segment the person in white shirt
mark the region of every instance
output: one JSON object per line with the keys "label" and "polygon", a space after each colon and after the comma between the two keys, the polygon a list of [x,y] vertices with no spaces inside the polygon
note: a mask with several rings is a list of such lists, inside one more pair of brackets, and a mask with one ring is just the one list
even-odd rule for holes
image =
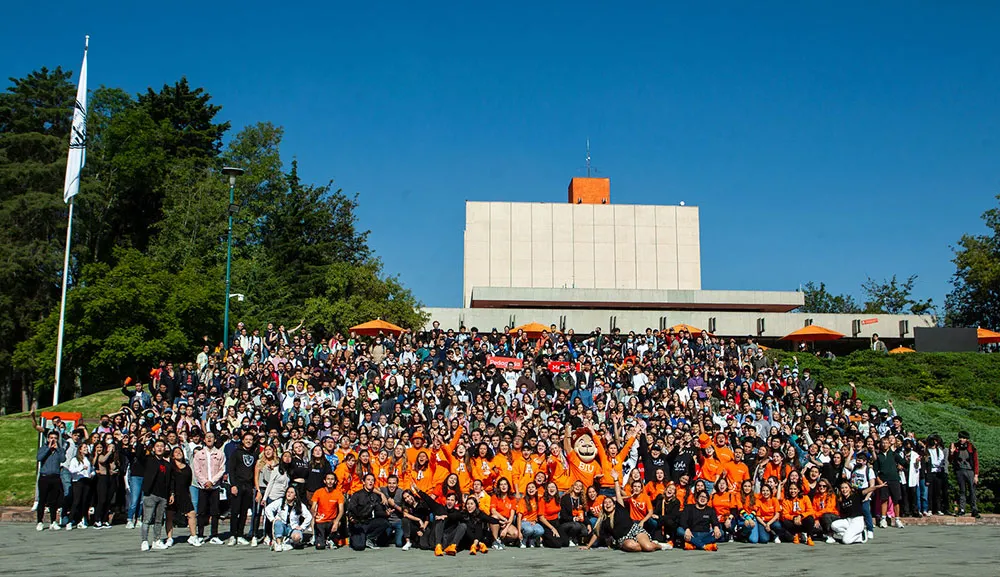
{"label": "person in white shirt", "polygon": [[80,528],[87,528],[86,518],[89,501],[91,480],[94,475],[94,469],[90,457],[90,446],[82,442],[77,449],[74,456],[66,460],[63,465],[70,474],[72,489],[72,501],[70,521],[66,526],[66,530],[71,530],[75,524]]}
{"label": "person in white shirt", "polygon": [[301,502],[294,487],[288,487],[285,491],[284,497],[269,504],[265,509],[265,515],[273,524],[274,552],[289,551],[294,548],[301,548],[304,543],[304,536],[311,526],[312,522],[312,515],[308,507]]}

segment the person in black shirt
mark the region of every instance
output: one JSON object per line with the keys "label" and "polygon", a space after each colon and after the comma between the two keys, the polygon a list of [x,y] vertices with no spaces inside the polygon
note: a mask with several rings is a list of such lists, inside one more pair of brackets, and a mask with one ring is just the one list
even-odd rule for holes
{"label": "person in black shirt", "polygon": [[165,444],[161,439],[152,444],[152,453],[145,458],[142,487],[144,522],[140,530],[142,542],[141,551],[147,551],[151,548],[147,535],[152,524],[154,543],[152,549],[167,549],[167,544],[159,539],[166,507],[172,489],[171,474],[171,464],[165,457]]}
{"label": "person in black shirt", "polygon": [[630,513],[629,507],[625,505],[621,492],[621,488],[617,471],[613,471],[612,476],[615,481],[615,498],[605,498],[602,504],[601,513],[593,532],[587,544],[580,548],[588,551],[600,538],[608,539],[612,547],[628,552],[650,552],[660,550],[660,546],[653,542],[641,524],[633,520]]}
{"label": "person in black shirt", "polygon": [[571,490],[564,494],[560,500],[559,530],[560,534],[577,543],[584,543],[589,536],[590,526],[585,521],[584,513],[585,509],[584,484],[578,480],[573,483]]}
{"label": "person in black shirt", "polygon": [[244,431],[241,438],[241,445],[227,458],[227,470],[231,486],[230,505],[231,509],[230,530],[230,538],[226,541],[228,545],[248,545],[251,543],[244,535],[248,509],[252,506],[255,491],[254,482],[254,475],[258,454],[255,445],[255,435],[249,431]]}
{"label": "person in black shirt", "polygon": [[840,519],[832,522],[831,527],[834,538],[844,544],[863,543],[867,541],[863,511],[863,503],[866,496],[879,489],[886,486],[885,482],[877,478],[875,483],[863,490],[857,490],[846,480],[842,481],[838,488],[839,492],[837,502]]}
{"label": "person in black shirt", "polygon": [[664,492],[657,496],[653,503],[653,509],[658,518],[659,525],[658,530],[662,535],[662,537],[671,547],[679,545],[679,537],[676,531],[680,525],[681,515],[681,504],[676,494],[676,486],[673,484],[668,484]]}
{"label": "person in black shirt", "polygon": [[384,535],[389,527],[388,516],[385,508],[386,496],[374,490],[375,478],[373,474],[369,473],[364,475],[363,482],[363,488],[350,496],[346,505],[346,512],[348,517],[351,536],[350,541],[351,548],[357,551],[363,551],[367,548],[378,549],[375,540]]}
{"label": "person in black shirt", "polygon": [[694,505],[686,507],[682,512],[680,526],[677,533],[684,538],[685,543],[684,548],[688,550],[700,549],[708,551],[717,551],[716,541],[722,538],[722,528],[714,509],[708,506],[709,497],[707,492],[701,491],[696,494]]}

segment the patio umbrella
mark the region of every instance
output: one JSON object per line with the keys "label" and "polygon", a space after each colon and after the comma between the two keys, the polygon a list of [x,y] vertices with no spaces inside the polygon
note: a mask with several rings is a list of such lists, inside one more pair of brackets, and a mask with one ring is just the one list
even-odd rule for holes
{"label": "patio umbrella", "polygon": [[514,328],[509,331],[509,334],[515,334],[519,331],[523,331],[525,335],[531,338],[537,338],[541,336],[542,331],[549,331],[550,327],[537,322],[531,322]]}
{"label": "patio umbrella", "polygon": [[844,334],[816,325],[809,325],[784,336],[781,340],[789,340],[803,342],[828,341],[837,340],[843,338]]}
{"label": "patio umbrella", "polygon": [[376,319],[351,327],[350,331],[362,336],[375,336],[381,333],[390,333],[398,335],[405,330],[398,326],[381,319]]}
{"label": "patio umbrella", "polygon": [[1000,333],[996,332],[987,329],[981,328],[977,328],[977,335],[979,344],[1000,343]]}
{"label": "patio umbrella", "polygon": [[674,332],[687,331],[693,335],[699,335],[703,332],[707,332],[702,329],[683,323],[681,323],[670,327]]}
{"label": "patio umbrella", "polygon": [[913,349],[908,347],[900,346],[888,351],[891,354],[895,354],[910,353],[917,352]]}

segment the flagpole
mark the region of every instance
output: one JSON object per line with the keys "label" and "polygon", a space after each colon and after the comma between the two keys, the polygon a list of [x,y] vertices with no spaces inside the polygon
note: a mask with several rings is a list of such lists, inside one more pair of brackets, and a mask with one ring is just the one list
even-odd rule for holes
{"label": "flagpole", "polygon": [[66,247],[64,258],[60,312],[58,330],[54,389],[52,406],[58,405],[59,401],[61,375],[62,355],[64,337],[65,315],[70,252],[71,246],[74,199],[70,198],[69,202],[68,219],[66,239]]}
{"label": "flagpole", "polygon": [[71,131],[69,157],[70,161],[74,160],[74,146],[80,151],[75,167],[68,161],[66,182],[64,188],[64,199],[68,204],[68,217],[61,289],[60,312],[58,329],[54,387],[53,392],[53,407],[59,403],[65,322],[65,315],[71,247],[74,204],[74,198],[79,189],[79,183],[85,163],[86,129],[86,78],[87,54],[89,47],[89,34],[85,38],[85,48]]}

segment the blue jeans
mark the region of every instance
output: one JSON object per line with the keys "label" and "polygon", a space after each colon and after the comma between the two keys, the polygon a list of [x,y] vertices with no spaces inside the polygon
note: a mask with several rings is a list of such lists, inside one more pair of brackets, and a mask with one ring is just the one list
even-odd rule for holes
{"label": "blue jeans", "polygon": [[70,496],[72,488],[72,477],[68,470],[64,468],[60,468],[60,476],[63,492],[63,498],[61,520],[61,525],[65,525],[70,522]]}
{"label": "blue jeans", "polygon": [[544,533],[544,529],[539,523],[528,521],[522,521],[521,526],[522,538],[525,543],[532,539],[540,539]]}
{"label": "blue jeans", "polygon": [[398,549],[403,546],[403,539],[404,537],[402,527],[402,520],[390,521],[389,522],[389,526],[386,532],[387,535],[394,538],[393,542]]}
{"label": "blue jeans", "polygon": [[764,543],[769,543],[772,536],[768,533],[763,524],[757,521],[753,527],[749,527],[748,542],[753,544]]}
{"label": "blue jeans", "polygon": [[295,529],[279,520],[275,520],[273,524],[273,534],[275,539],[291,539],[294,533],[299,533],[299,542],[303,537],[302,531]]}
{"label": "blue jeans", "polygon": [[866,531],[873,531],[874,527],[871,511],[871,501],[862,501],[862,512],[864,517],[865,527]]}
{"label": "blue jeans", "polygon": [[917,511],[922,513],[929,511],[929,485],[925,479],[920,479],[918,486],[916,487],[917,501]]}
{"label": "blue jeans", "polygon": [[[698,549],[703,549],[708,544],[715,543],[716,541],[714,534],[710,532],[692,532],[692,537],[690,543]],[[685,528],[678,528],[677,533],[683,539],[685,535]]]}
{"label": "blue jeans", "polygon": [[143,477],[129,476],[129,491],[128,496],[129,498],[127,514],[127,520],[132,521],[141,519],[142,511],[142,498],[141,489],[143,481]]}
{"label": "blue jeans", "polygon": [[195,513],[197,514],[200,494],[200,489],[193,483],[189,488],[189,490]]}

